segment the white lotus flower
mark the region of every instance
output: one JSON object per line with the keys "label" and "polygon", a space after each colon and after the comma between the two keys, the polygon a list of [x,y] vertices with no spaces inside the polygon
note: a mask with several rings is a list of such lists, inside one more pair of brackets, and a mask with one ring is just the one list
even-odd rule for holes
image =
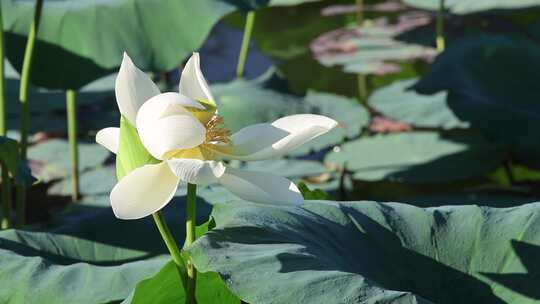
{"label": "white lotus flower", "polygon": [[[182,73],[179,87],[180,93],[170,92],[162,94],[148,76],[137,68],[125,53],[116,82],[116,98],[121,113],[137,130],[142,143],[152,156],[161,161],[157,164],[149,164],[133,170],[116,184],[110,195],[113,211],[118,218],[127,219],[135,219],[147,216],[163,208],[173,197],[180,181],[195,184],[219,183],[240,198],[258,203],[290,204],[301,203],[304,199],[295,184],[285,178],[266,173],[244,171],[225,166],[219,159],[260,160],[281,155],[322,134],[326,133],[337,125],[336,121],[324,116],[309,114],[287,116],[270,123],[257,124],[247,127],[232,135],[223,127],[223,120],[216,111],[217,106],[199,67],[199,55],[195,52],[187,63]],[[107,128],[97,132],[96,141],[114,153],[118,151],[119,135],[119,128]]]}

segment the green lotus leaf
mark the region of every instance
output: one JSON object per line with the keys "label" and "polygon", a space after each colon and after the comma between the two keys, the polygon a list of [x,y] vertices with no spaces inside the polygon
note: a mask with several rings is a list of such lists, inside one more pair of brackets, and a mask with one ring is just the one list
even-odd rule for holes
{"label": "green lotus leaf", "polygon": [[468,123],[459,119],[447,104],[447,95],[444,91],[433,95],[421,95],[411,89],[413,85],[418,79],[399,80],[372,93],[369,98],[369,104],[376,110],[386,116],[393,119],[411,124],[417,127],[449,129],[468,127]]}
{"label": "green lotus leaf", "polygon": [[[34,175],[39,179],[43,181],[48,181],[67,176],[71,170],[71,165],[68,152],[68,141],[60,139],[52,139],[30,147],[28,151],[28,158],[35,162],[33,170]],[[107,158],[110,154],[107,150],[96,144],[80,143],[78,146],[80,157],[79,162],[80,170],[83,171],[100,166]]]}
{"label": "green lotus leaf", "polygon": [[[151,217],[135,221],[123,221],[115,218],[110,207],[106,208],[76,204],[47,223],[45,231],[33,231],[7,230],[0,232],[0,303],[31,303],[38,299],[40,303],[87,303],[98,304],[120,301],[128,296],[138,282],[155,274],[169,261],[168,252]],[[185,235],[184,224],[177,218],[183,218],[185,213],[185,197],[177,197],[162,211],[176,240],[181,244]],[[208,219],[210,207],[204,200],[198,199],[197,222],[202,223]]]}
{"label": "green lotus leaf", "polygon": [[213,213],[217,226],[188,248],[199,271],[215,271],[227,278],[226,282],[233,292],[249,303],[390,303],[462,303],[499,304],[508,303],[527,304],[537,303],[540,298],[537,287],[540,282],[537,276],[540,250],[540,203],[505,209],[473,206],[450,206],[424,209],[399,203],[313,201],[300,207],[272,206],[240,202],[216,205]]}
{"label": "green lotus leaf", "polygon": [[530,166],[540,167],[540,141],[536,132],[540,111],[540,96],[535,79],[540,78],[540,47],[534,42],[520,37],[506,36],[481,36],[465,39],[450,45],[448,49],[438,57],[429,73],[422,78],[413,88],[423,94],[432,94],[443,91],[448,91],[447,104],[459,119],[470,123],[471,127],[482,131],[488,136],[502,140],[512,153],[513,159]]}
{"label": "green lotus leaf", "polygon": [[[158,72],[171,70],[179,66],[190,53],[201,46],[214,24],[225,15],[233,11],[236,7],[224,1],[212,0],[188,1],[162,0],[157,3],[145,1],[118,0],[97,2],[93,1],[67,0],[57,1],[45,0],[43,8],[33,64],[32,83],[46,88],[77,89],[102,76],[109,74],[119,66],[124,51],[128,52],[137,66],[144,70]],[[33,15],[34,2],[18,0],[7,0],[2,2],[7,57],[17,70],[21,70],[26,38]]]}
{"label": "green lotus leaf", "polygon": [[482,176],[496,169],[503,161],[505,154],[505,149],[499,144],[488,141],[481,136],[468,133],[459,133],[447,136],[442,136],[435,132],[412,132],[377,136],[355,140],[342,145],[340,150],[329,153],[324,162],[336,164],[352,171],[355,179],[367,181],[379,181],[383,180],[416,184],[424,184],[455,181]]}

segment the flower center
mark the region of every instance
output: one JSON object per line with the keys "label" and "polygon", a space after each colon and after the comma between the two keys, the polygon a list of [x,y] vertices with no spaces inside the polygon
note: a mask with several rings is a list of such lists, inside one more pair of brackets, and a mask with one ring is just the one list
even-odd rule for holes
{"label": "flower center", "polygon": [[230,136],[231,131],[224,127],[224,118],[216,114],[205,124],[206,131],[206,135],[205,144],[213,144],[220,143],[231,144]]}
{"label": "flower center", "polygon": [[215,153],[211,147],[219,143],[229,144],[231,143],[230,136],[230,131],[224,127],[224,118],[216,114],[204,125],[206,129],[206,137],[204,143],[194,148],[173,150],[168,152],[164,155],[164,159],[177,158],[189,158],[205,160],[210,160],[215,159]]}

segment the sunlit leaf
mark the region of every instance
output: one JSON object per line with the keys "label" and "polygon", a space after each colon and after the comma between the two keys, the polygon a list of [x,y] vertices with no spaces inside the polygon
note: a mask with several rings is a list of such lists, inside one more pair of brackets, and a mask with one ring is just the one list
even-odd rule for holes
{"label": "sunlit leaf", "polygon": [[384,180],[417,184],[428,183],[447,182],[482,176],[494,170],[501,164],[505,154],[504,148],[499,144],[486,140],[481,136],[468,133],[443,136],[433,132],[415,132],[409,133],[382,135],[360,139],[346,143],[340,149],[330,153],[326,157],[325,162],[345,167],[352,172],[355,179],[367,181],[379,181]]}
{"label": "sunlit leaf", "polygon": [[200,271],[216,271],[228,278],[226,282],[232,290],[249,303],[400,303],[459,303],[500,304],[507,303],[530,304],[538,302],[537,254],[540,247],[540,203],[505,209],[473,206],[450,206],[425,209],[397,203],[355,202],[331,202],[317,201],[306,203],[301,207],[270,206],[247,203],[219,204],[213,211],[218,226],[196,242],[188,249]]}
{"label": "sunlit leaf", "polygon": [[396,81],[392,84],[377,90],[372,93],[369,98],[369,103],[372,107],[386,116],[399,121],[408,123],[418,127],[450,129],[455,128],[464,128],[468,126],[468,123],[459,119],[453,112],[447,103],[447,94],[442,92],[432,95],[422,95],[415,92],[412,88],[417,79],[411,79],[409,80]]}
{"label": "sunlit leaf", "polygon": [[[224,1],[214,0],[185,1],[165,0],[158,2],[118,0],[110,1],[81,1],[73,0],[51,1],[44,2],[33,64],[32,82],[37,85],[49,88],[78,88],[102,76],[109,74],[120,65],[123,51],[128,52],[136,65],[144,70],[158,72],[171,70],[179,66],[186,57],[201,46],[213,26],[221,17],[234,10],[235,6]],[[7,0],[2,2],[6,39],[7,57],[17,70],[21,70],[27,33],[33,16],[34,1]]]}

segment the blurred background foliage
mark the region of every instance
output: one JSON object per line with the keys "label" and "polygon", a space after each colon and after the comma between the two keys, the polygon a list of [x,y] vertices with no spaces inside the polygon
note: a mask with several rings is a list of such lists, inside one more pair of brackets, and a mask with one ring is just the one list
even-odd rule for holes
{"label": "blurred background foliage", "polygon": [[[148,221],[137,223],[116,221],[110,212],[108,194],[115,183],[114,156],[93,142],[98,129],[118,125],[119,115],[114,97],[114,79],[124,51],[128,52],[137,66],[150,73],[163,90],[176,90],[181,67],[192,51],[200,51],[203,71],[211,85],[227,127],[234,131],[251,124],[270,121],[282,116],[298,113],[322,113],[339,121],[338,129],[279,159],[253,163],[231,162],[233,166],[276,173],[304,183],[302,189],[321,189],[314,198],[328,197],[334,200],[368,200],[406,202],[420,207],[476,204],[497,207],[517,206],[537,200],[540,195],[540,91],[537,83],[540,78],[540,1],[528,0],[447,0],[443,12],[439,12],[439,0],[365,0],[360,5],[355,1],[236,0],[161,1],[123,0],[96,1],[44,0],[29,88],[30,142],[27,162],[21,162],[12,146],[19,137],[20,114],[18,96],[28,31],[34,15],[34,1],[1,0],[6,61],[7,137],[0,140],[0,155],[14,181],[31,184],[33,175],[38,181],[28,188],[26,218],[34,232],[1,231],[0,250],[0,281],[18,268],[16,299],[26,299],[30,286],[53,290],[59,284],[45,280],[29,283],[38,263],[51,263],[62,276],[78,272],[76,261],[87,261],[88,280],[93,281],[81,303],[104,303],[121,300],[129,295],[137,282],[163,265],[161,247],[136,241],[142,237],[157,240]],[[72,201],[73,165],[68,156],[65,90],[77,90],[79,199]],[[247,13],[255,16],[243,77],[235,76]],[[217,186],[200,189],[201,201],[216,203],[234,199]],[[102,265],[119,268],[112,278],[99,279]],[[444,50],[437,46],[437,22],[443,22]],[[125,287],[107,285],[119,277],[130,277]],[[201,209],[201,220],[207,220],[211,207]],[[63,300],[68,302],[76,297],[62,289]],[[180,188],[176,200],[181,202],[186,189]],[[101,293],[100,300],[93,302],[92,294]],[[52,295],[41,303],[55,303]],[[90,230],[99,225],[109,229]],[[86,244],[74,236],[88,239]],[[85,250],[96,254],[84,256]],[[182,235],[181,227],[173,230]],[[108,235],[112,230],[119,238]]]}

